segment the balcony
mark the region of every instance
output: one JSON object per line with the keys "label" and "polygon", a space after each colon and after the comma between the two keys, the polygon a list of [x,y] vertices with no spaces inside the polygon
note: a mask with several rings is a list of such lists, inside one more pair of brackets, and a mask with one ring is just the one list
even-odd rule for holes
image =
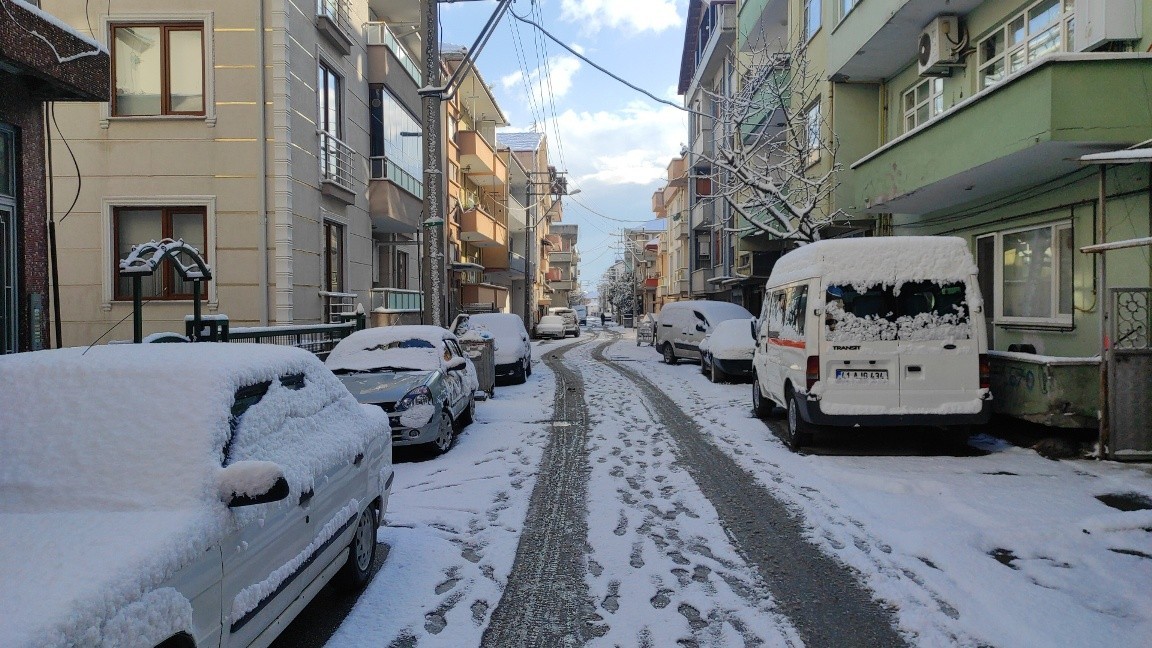
{"label": "balcony", "polygon": [[686,157],[681,156],[672,160],[667,167],[667,186],[683,188],[688,186],[688,174],[687,161]]}
{"label": "balcony", "polygon": [[421,291],[390,288],[373,288],[371,292],[371,303],[373,312],[401,313],[412,312],[421,312],[423,308],[423,295]]}
{"label": "balcony", "polygon": [[482,186],[493,186],[507,184],[507,165],[479,132],[462,130],[456,133],[456,141],[459,151],[459,162],[463,173],[468,176],[476,184]]}
{"label": "balcony", "polygon": [[737,10],[735,2],[718,3],[704,4],[705,14],[702,18],[699,30],[693,30],[688,36],[686,47],[691,47],[695,59],[690,82],[686,79],[685,70],[682,65],[679,92],[683,94],[699,87],[703,80],[712,78],[719,70],[731,49],[735,40],[737,21]]}
{"label": "balcony", "polygon": [[664,198],[664,190],[658,190],[653,193],[651,199],[651,211],[661,217],[666,217],[666,208]]}
{"label": "balcony", "polygon": [[687,239],[689,235],[688,218],[688,214],[681,213],[673,216],[669,224],[669,232],[672,238],[676,240],[683,239]]}
{"label": "balcony", "polygon": [[769,50],[777,50],[781,48],[779,44],[787,42],[788,0],[745,0],[739,4],[737,47],[742,52]]}
{"label": "balcony", "polygon": [[770,275],[772,268],[781,255],[781,251],[746,251],[738,253],[735,274],[760,279],[767,279]]}
{"label": "balcony", "polygon": [[508,236],[506,227],[481,208],[474,207],[464,211],[460,218],[460,228],[459,239],[481,248],[507,245]]}
{"label": "balcony", "polygon": [[335,48],[345,55],[349,54],[355,42],[354,37],[355,31],[351,21],[349,7],[349,0],[316,0],[316,26],[319,32],[325,36]]}
{"label": "balcony", "polygon": [[549,287],[554,291],[570,291],[575,289],[575,282],[571,280],[563,279],[555,281],[549,281]]}
{"label": "balcony", "polygon": [[705,293],[715,292],[716,286],[707,282],[715,276],[715,268],[711,267],[705,268],[700,268],[692,272],[691,277],[691,287],[690,292],[694,295]]}
{"label": "balcony", "polygon": [[[366,39],[369,50],[369,83],[384,83],[390,86],[398,85],[389,81],[396,77],[394,72],[401,69],[415,87],[422,85],[422,74],[417,63],[402,45],[387,23],[383,22],[369,22],[364,25]],[[381,56],[382,52],[376,50],[382,47],[385,51],[390,52],[391,57]]]}
{"label": "balcony", "polygon": [[834,79],[850,80],[854,82],[886,80],[892,77],[916,59],[921,30],[939,14],[953,14],[963,17],[984,2],[984,0],[870,0],[858,4],[834,27],[828,40],[828,55],[827,74]]}
{"label": "balcony", "polygon": [[1019,73],[963,101],[933,121],[894,140],[852,164],[853,209],[877,213],[926,214],[1048,181],[1082,168],[1077,159],[1084,154],[1119,148],[1147,138],[1147,96],[1142,89],[1152,84],[1152,66],[1146,54],[1068,54],[1043,58]]}
{"label": "balcony", "polygon": [[553,250],[549,257],[552,264],[571,264],[574,260],[574,252],[569,249],[567,250]]}
{"label": "balcony", "polygon": [[329,133],[322,131],[319,134],[319,161],[321,190],[324,194],[333,196],[348,204],[354,204],[358,184],[354,176],[356,153],[350,146]]}
{"label": "balcony", "polygon": [[508,291],[506,287],[483,283],[477,284],[466,284],[461,286],[461,305],[463,309],[476,310],[479,306],[489,307],[495,310],[505,307],[508,301]]}

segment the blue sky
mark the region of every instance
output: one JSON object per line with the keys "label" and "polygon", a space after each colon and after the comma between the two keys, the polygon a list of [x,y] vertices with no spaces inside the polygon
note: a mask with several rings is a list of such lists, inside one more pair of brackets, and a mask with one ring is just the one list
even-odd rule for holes
{"label": "blue sky", "polygon": [[[687,139],[687,113],[645,97],[587,64],[507,13],[478,59],[478,70],[492,89],[512,129],[546,131],[552,163],[569,174],[569,189],[582,191],[565,199],[565,222],[580,225],[580,279],[585,291],[594,292],[602,275],[618,256],[621,227],[639,227],[652,220],[651,194],[665,184],[667,164]],[[683,102],[676,92],[688,0],[514,0],[511,10],[542,25],[546,30],[593,61],[644,90],[679,105]],[[471,46],[497,4],[493,0],[440,4],[443,44]]]}

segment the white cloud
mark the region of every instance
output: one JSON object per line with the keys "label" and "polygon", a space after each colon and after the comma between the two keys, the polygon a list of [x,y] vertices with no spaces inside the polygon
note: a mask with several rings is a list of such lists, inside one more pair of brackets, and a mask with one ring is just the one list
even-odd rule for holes
{"label": "white cloud", "polygon": [[586,188],[590,185],[650,185],[665,178],[667,164],[679,151],[687,132],[687,121],[685,113],[669,106],[656,106],[637,100],[618,112],[587,112],[565,111],[549,127],[550,157],[559,162],[560,154],[576,186]]}
{"label": "white cloud", "polygon": [[661,32],[668,29],[684,26],[684,19],[677,13],[677,0],[562,0],[562,19],[581,24],[586,31],[594,32],[606,27],[639,33],[644,31]]}
{"label": "white cloud", "polygon": [[500,81],[505,90],[515,93],[519,99],[517,103],[538,113],[549,114],[555,101],[566,96],[572,87],[574,74],[583,66],[579,59],[569,56],[557,56],[548,59],[547,74],[540,68],[536,68],[525,77],[524,71],[518,71],[502,77]]}

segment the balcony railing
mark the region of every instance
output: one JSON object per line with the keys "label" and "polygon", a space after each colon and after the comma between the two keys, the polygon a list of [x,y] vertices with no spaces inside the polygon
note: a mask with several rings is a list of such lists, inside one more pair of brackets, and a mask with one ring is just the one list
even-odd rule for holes
{"label": "balcony railing", "polygon": [[327,38],[345,54],[350,53],[355,31],[351,21],[351,13],[349,7],[349,0],[316,0],[316,26]]}
{"label": "balcony railing", "polygon": [[422,181],[413,176],[391,160],[384,156],[372,156],[370,160],[371,180],[388,180],[395,184],[399,187],[419,198],[423,198],[423,190]]}
{"label": "balcony railing", "polygon": [[323,301],[324,314],[323,312],[324,323],[339,323],[347,321],[347,317],[355,314],[356,310],[355,300],[358,294],[354,293],[324,291],[320,291],[320,295]]}
{"label": "balcony railing", "polygon": [[392,288],[373,288],[371,292],[371,303],[373,312],[401,313],[408,312],[423,312],[423,295],[421,291]]}
{"label": "balcony railing", "polygon": [[385,22],[370,22],[365,24],[365,37],[368,45],[383,45],[391,51],[404,69],[418,86],[422,85],[422,76],[419,66],[409,55]]}
{"label": "balcony railing", "polygon": [[349,192],[355,192],[354,164],[355,152],[350,146],[329,133],[323,131],[319,132],[319,151],[320,176],[322,182],[330,182]]}

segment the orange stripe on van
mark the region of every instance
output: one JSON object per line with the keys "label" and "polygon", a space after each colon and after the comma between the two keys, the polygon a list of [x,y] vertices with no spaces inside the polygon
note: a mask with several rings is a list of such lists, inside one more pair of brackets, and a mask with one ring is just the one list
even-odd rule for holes
{"label": "orange stripe on van", "polygon": [[768,342],[774,345],[800,349],[806,349],[806,343],[801,340],[793,340],[778,338],[769,338]]}

